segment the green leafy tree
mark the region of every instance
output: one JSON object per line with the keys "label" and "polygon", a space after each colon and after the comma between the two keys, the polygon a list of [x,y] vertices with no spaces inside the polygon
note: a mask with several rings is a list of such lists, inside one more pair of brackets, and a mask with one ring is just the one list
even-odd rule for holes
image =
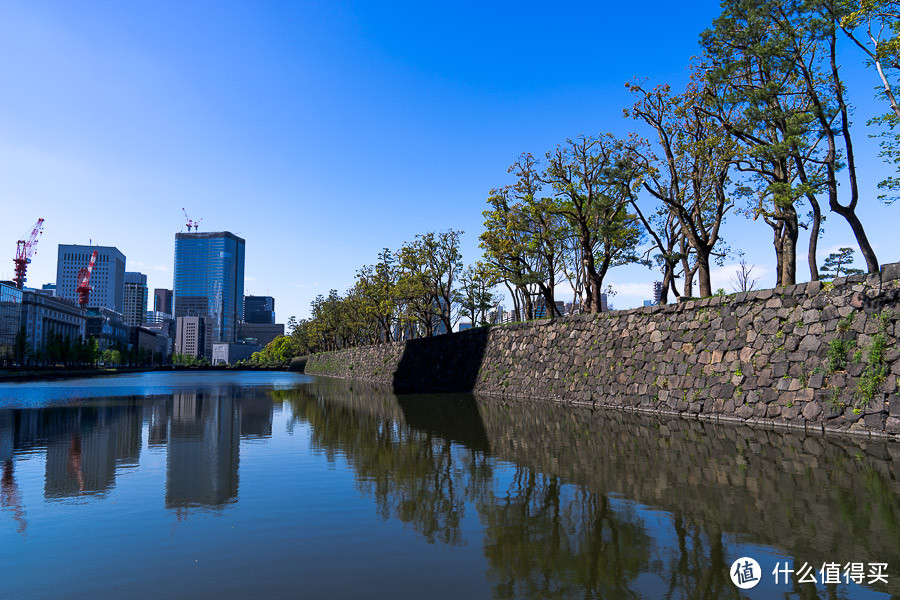
{"label": "green leafy tree", "polygon": [[[637,216],[630,212],[630,194],[623,192],[620,175],[610,176],[627,158],[627,144],[609,134],[595,136],[581,136],[575,139],[570,139],[547,154],[548,165],[541,179],[553,189],[557,202],[550,210],[566,219],[578,246],[582,271],[583,293],[582,306],[590,313],[601,313],[601,297],[604,278],[611,267],[638,261],[637,248],[642,240],[642,231]],[[637,186],[637,180],[628,183]]]}
{"label": "green leafy tree", "polygon": [[500,297],[493,292],[494,287],[499,283],[500,279],[498,271],[488,263],[480,261],[470,266],[462,273],[460,280],[460,292],[461,314],[470,318],[473,326],[483,325],[487,323],[487,313],[500,302]]}
{"label": "green leafy tree", "polygon": [[[648,91],[637,81],[627,86],[638,98],[630,114],[648,124],[656,133],[659,158],[642,144],[634,144],[635,161],[642,169],[643,187],[675,217],[695,256],[700,295],[704,297],[712,296],[710,276],[711,259],[725,257],[725,252],[715,252],[721,238],[721,227],[727,214],[734,206],[728,190],[731,170],[737,159],[737,145],[719,121],[699,107],[705,102],[696,71],[684,95],[672,95],[668,86],[660,86]],[[671,280],[675,265],[681,254],[673,252],[675,240],[669,237],[666,244],[653,233],[665,263],[664,284]],[[687,273],[685,279],[685,295],[692,296],[690,286],[693,273]],[[651,224],[644,220],[645,227],[650,228]]]}
{"label": "green leafy tree", "polygon": [[365,266],[357,272],[357,289],[361,310],[367,315],[376,321],[382,332],[378,340],[387,342],[392,340],[394,335],[394,325],[398,319],[398,313],[399,301],[397,291],[397,285],[398,271],[396,267],[396,256],[385,247],[379,255],[377,264],[370,266]]}
{"label": "green leafy tree", "polygon": [[854,261],[854,249],[847,247],[842,247],[836,252],[829,254],[821,268],[821,276],[823,280],[832,280],[838,277],[846,276],[863,273],[861,269],[851,267]]}
{"label": "green leafy tree", "polygon": [[[744,213],[754,219],[763,219],[772,229],[777,264],[776,275],[778,285],[796,284],[796,257],[800,223],[797,203],[805,198],[811,205],[815,234],[811,236],[811,248],[814,255],[821,212],[815,195],[823,184],[818,176],[819,164],[813,156],[818,138],[816,110],[807,94],[803,75],[797,64],[798,59],[805,61],[803,68],[811,72],[817,64],[807,46],[812,42],[796,40],[778,25],[778,14],[787,9],[787,2],[760,2],[756,0],[725,0],[722,13],[702,36],[709,86],[705,91],[708,101],[705,110],[719,120],[728,133],[741,145],[741,158],[736,166],[748,175],[738,190],[749,201]],[[817,263],[813,255],[809,263],[812,279],[817,278]],[[794,50],[797,45],[804,46],[799,54]]]}

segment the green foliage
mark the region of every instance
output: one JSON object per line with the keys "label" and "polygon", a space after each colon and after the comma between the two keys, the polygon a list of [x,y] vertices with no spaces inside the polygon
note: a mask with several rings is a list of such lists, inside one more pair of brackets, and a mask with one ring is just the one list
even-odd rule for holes
{"label": "green foliage", "polygon": [[879,320],[879,332],[872,336],[872,341],[866,349],[866,359],[865,368],[857,385],[857,398],[864,402],[868,402],[876,398],[879,393],[883,391],[883,384],[888,375],[889,367],[885,357],[888,346],[887,328],[890,322],[891,315],[882,314]]}
{"label": "green foliage", "polygon": [[830,254],[825,260],[820,270],[820,276],[822,280],[829,281],[839,277],[863,273],[863,270],[851,267],[854,261],[854,250],[848,247],[844,247],[835,252]]}
{"label": "green foliage", "polygon": [[176,353],[172,355],[172,364],[176,366],[209,366],[210,364],[208,360],[204,357],[197,357],[192,355]]}
{"label": "green foliage", "polygon": [[283,366],[289,363],[291,359],[299,355],[299,346],[297,340],[292,336],[287,336],[283,335],[277,337],[264,348],[260,351],[253,354],[250,360],[250,364],[259,365],[274,365]]}
{"label": "green foliage", "polygon": [[837,331],[840,333],[844,333],[848,331],[852,326],[856,316],[856,312],[851,312],[846,315],[839,320],[837,324]]}

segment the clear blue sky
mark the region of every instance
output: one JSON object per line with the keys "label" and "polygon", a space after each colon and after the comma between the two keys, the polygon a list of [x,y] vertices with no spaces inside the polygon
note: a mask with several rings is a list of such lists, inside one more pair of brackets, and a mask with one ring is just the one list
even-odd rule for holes
{"label": "clear blue sky", "polygon": [[[478,259],[477,239],[489,189],[507,183],[506,167],[524,150],[540,155],[572,135],[610,131],[623,134],[637,127],[621,116],[630,99],[622,84],[636,76],[681,86],[689,58],[698,52],[697,37],[718,12],[717,2],[677,3],[516,3],[256,2],[0,2],[0,278],[11,278],[15,243],[39,216],[46,219],[45,232],[28,276],[31,287],[55,280],[56,244],[92,242],[116,246],[127,255],[127,269],[147,272],[150,287],[172,287],[174,234],[183,227],[182,206],[195,218],[202,217],[201,231],[229,230],[247,239],[246,293],[275,295],[279,321],[308,314],[309,300],[333,287],[345,291],[359,265],[373,261],[381,247],[395,248],[421,231],[462,228],[466,262]],[[870,198],[883,170],[861,123],[881,110],[873,101],[874,73],[862,71],[860,56],[849,52],[843,60],[860,74],[851,78],[851,98],[857,103],[858,143]],[[732,216],[724,233],[772,283],[773,254],[768,226]],[[899,208],[870,203],[861,213],[882,263],[900,260],[892,230]],[[657,273],[630,267],[612,272],[608,279],[621,293],[611,301],[620,308],[640,304]],[[848,227],[831,215],[820,252],[853,243]],[[724,288],[733,267],[716,274]],[[802,247],[799,274],[806,276]]]}

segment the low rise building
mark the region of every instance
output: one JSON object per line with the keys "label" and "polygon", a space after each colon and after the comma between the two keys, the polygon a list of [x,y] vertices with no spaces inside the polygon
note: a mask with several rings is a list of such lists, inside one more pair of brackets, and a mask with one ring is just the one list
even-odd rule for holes
{"label": "low rise building", "polygon": [[149,357],[153,362],[158,363],[165,362],[167,357],[166,352],[167,345],[164,341],[160,346],[160,338],[167,341],[168,337],[163,333],[139,326],[135,327],[130,327],[130,343],[132,348],[140,350],[142,355],[142,361],[145,357]]}
{"label": "low rise building", "polygon": [[19,328],[24,327],[26,345],[32,357],[42,355],[48,350],[48,342],[55,336],[72,343],[84,340],[86,333],[86,318],[85,311],[74,303],[65,299],[49,296],[25,289],[22,294],[22,307]]}
{"label": "low rise building", "polygon": [[156,340],[157,346],[154,354],[159,354],[163,363],[168,363],[174,351],[175,345],[175,320],[163,323],[145,323],[140,326],[144,329],[157,333]]}
{"label": "low rise building", "polygon": [[98,349],[102,351],[106,350],[127,349],[131,341],[130,327],[125,322],[122,314],[107,308],[87,308],[87,319],[86,336],[96,338],[98,342]]}
{"label": "low rise building", "polygon": [[233,364],[241,360],[249,359],[253,353],[260,351],[262,349],[261,345],[242,342],[231,343],[227,342],[213,342],[212,364]]}
{"label": "low rise building", "polygon": [[239,340],[252,341],[263,347],[267,345],[277,337],[285,334],[285,328],[284,324],[253,323],[247,323],[243,322],[238,325],[238,336]]}

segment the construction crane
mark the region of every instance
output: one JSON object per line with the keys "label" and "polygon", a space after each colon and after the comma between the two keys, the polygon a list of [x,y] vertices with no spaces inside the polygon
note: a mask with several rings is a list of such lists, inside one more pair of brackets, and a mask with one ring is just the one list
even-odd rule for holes
{"label": "construction crane", "polygon": [[192,226],[194,229],[196,232],[199,226],[199,225],[203,218],[195,221],[191,219],[186,212],[187,211],[183,208],[183,212],[185,217],[187,229],[190,233]]}
{"label": "construction crane", "polygon": [[98,256],[98,251],[94,250],[91,256],[88,266],[80,268],[77,274],[77,280],[78,284],[76,290],[79,305],[83,308],[87,306],[92,288],[90,282],[92,271]]}
{"label": "construction crane", "polygon": [[40,218],[32,229],[27,239],[19,240],[17,244],[16,258],[14,259],[15,269],[15,274],[14,281],[18,289],[22,289],[26,278],[27,265],[31,263],[31,256],[34,254],[36,246],[42,231],[44,219]]}

